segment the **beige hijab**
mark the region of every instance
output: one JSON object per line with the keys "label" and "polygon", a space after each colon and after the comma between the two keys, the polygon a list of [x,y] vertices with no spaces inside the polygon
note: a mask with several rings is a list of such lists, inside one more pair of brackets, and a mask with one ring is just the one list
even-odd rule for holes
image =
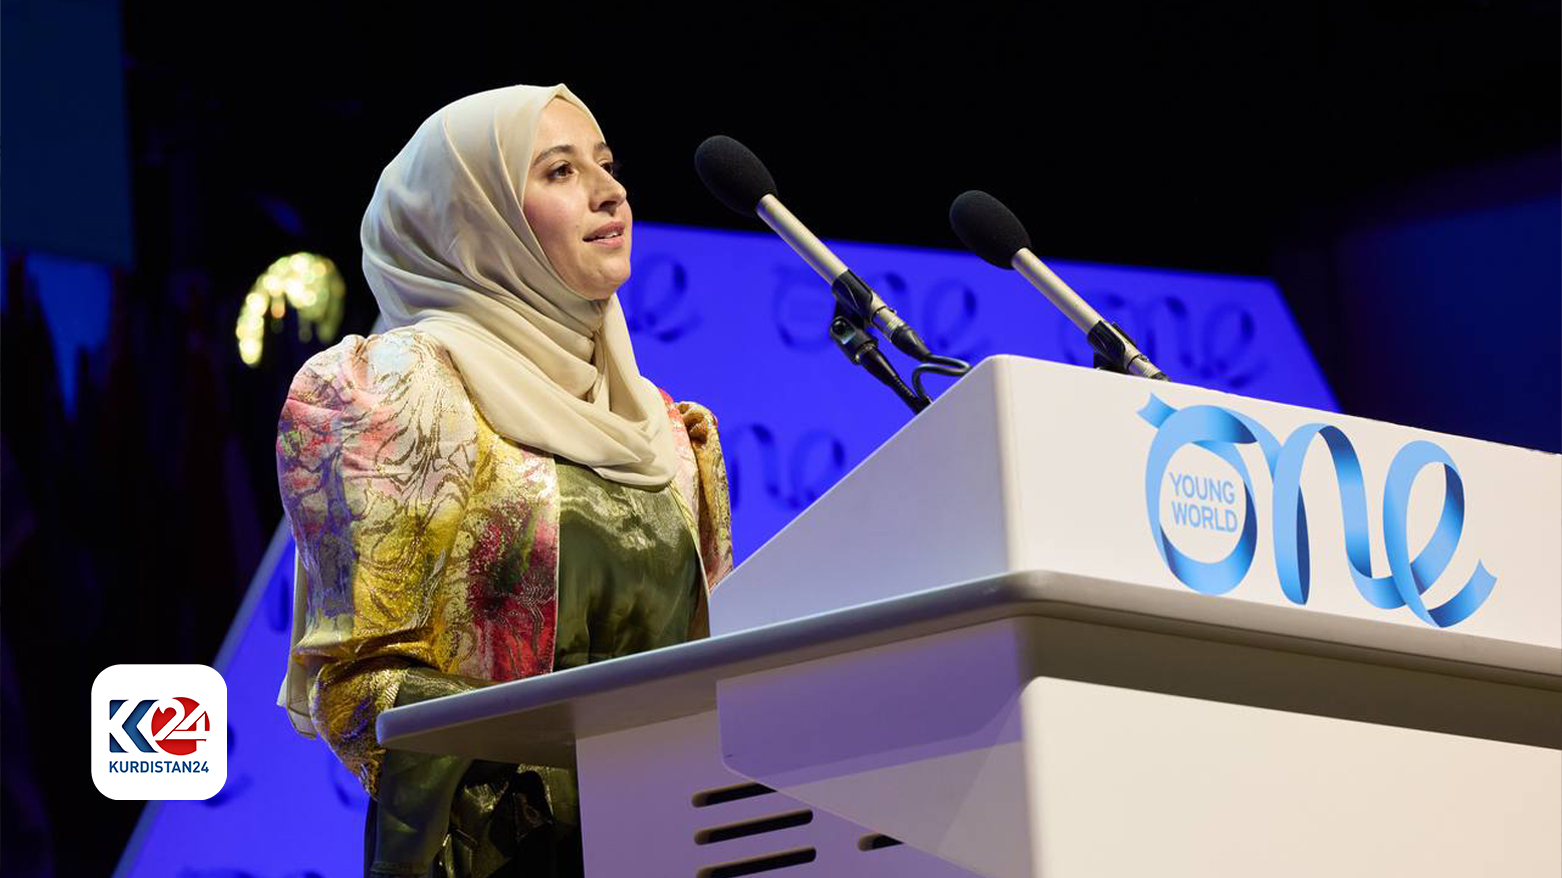
{"label": "beige hijab", "polygon": [[376,329],[414,325],[436,337],[448,349],[474,401],[493,428],[512,441],[589,466],[605,479],[640,487],[659,488],[669,483],[678,467],[670,422],[661,392],[639,373],[618,296],[594,302],[571,289],[557,274],[523,215],[522,201],[540,115],[553,97],[569,100],[596,121],[585,105],[562,84],[549,87],[517,85],[473,94],[449,104],[429,117],[382,173],[361,225],[364,273],[382,312]]}

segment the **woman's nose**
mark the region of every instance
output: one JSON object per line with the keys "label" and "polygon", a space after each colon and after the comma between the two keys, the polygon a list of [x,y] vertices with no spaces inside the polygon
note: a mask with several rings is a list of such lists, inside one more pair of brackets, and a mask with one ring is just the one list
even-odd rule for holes
{"label": "woman's nose", "polygon": [[593,192],[593,210],[599,210],[609,208],[627,199],[627,191],[619,180],[604,170],[600,173],[597,184]]}

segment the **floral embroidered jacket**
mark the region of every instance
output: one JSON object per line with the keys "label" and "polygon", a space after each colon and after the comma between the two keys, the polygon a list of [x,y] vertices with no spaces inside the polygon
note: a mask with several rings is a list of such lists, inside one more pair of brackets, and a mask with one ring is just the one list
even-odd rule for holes
{"label": "floral embroidered jacket", "polygon": [[[560,501],[553,454],[511,443],[496,433],[470,400],[455,365],[437,341],[411,326],[368,337],[350,336],[310,359],[295,377],[281,413],[277,443],[279,489],[297,546],[293,646],[280,700],[302,734],[319,734],[374,797],[385,755],[375,736],[376,716],[396,703],[399,686],[410,669],[424,668],[483,681],[504,682],[551,671],[555,635]],[[674,491],[700,553],[706,594],[733,568],[728,486],[714,416],[698,404],[684,403],[706,419],[706,439],[692,444],[678,405],[663,391],[680,459]],[[708,608],[702,603],[689,637],[708,636]]]}

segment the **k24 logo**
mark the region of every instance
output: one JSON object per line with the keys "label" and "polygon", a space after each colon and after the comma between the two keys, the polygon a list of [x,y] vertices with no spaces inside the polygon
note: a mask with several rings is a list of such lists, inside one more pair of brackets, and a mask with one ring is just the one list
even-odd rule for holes
{"label": "k24 logo", "polygon": [[91,695],[91,770],[95,785],[105,797],[120,800],[207,800],[220,793],[227,779],[228,741],[227,685],[221,674],[209,666],[197,664],[118,664],[103,669],[93,683]]}
{"label": "k24 logo", "polygon": [[175,756],[188,756],[194,754],[199,744],[209,739],[211,730],[210,714],[195,700],[187,697],[175,697],[161,700],[110,700],[109,753],[162,753]]}

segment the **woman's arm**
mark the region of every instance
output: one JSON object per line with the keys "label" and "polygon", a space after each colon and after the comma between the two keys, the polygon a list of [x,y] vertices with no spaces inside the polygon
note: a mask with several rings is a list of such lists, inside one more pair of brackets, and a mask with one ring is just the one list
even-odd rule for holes
{"label": "woman's arm", "polygon": [[280,418],[277,445],[279,489],[297,544],[301,588],[296,603],[290,674],[307,681],[308,721],[371,796],[377,797],[385,751],[377,742],[374,725],[379,713],[395,705],[407,673],[439,673],[431,606],[469,497],[476,426],[453,370],[441,368],[442,351],[416,333],[394,332],[366,339],[352,335],[309,361],[294,380]]}

